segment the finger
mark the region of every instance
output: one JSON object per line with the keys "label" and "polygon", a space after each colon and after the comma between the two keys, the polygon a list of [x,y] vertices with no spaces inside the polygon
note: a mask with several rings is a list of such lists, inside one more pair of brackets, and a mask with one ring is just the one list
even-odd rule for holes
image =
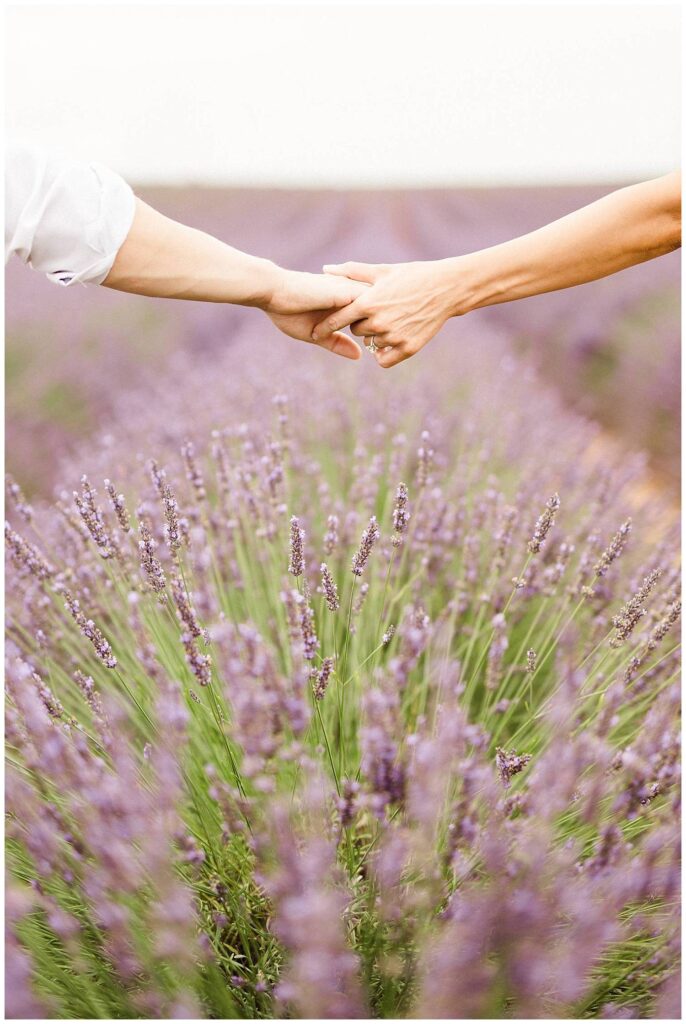
{"label": "finger", "polygon": [[[336,277],[332,275],[328,275],[333,283],[341,288],[340,294],[337,289],[331,296],[331,303],[330,307],[331,311],[344,308],[365,293],[372,285],[351,279]],[[322,275],[326,278],[327,275]]]}
{"label": "finger", "polygon": [[351,333],[358,337],[365,337],[380,336],[378,331],[374,330],[369,320],[365,318],[357,321],[350,326]]}
{"label": "finger", "polygon": [[395,366],[410,357],[411,353],[400,345],[394,347],[386,347],[374,355],[379,366],[386,369]]}
{"label": "finger", "polygon": [[360,320],[353,324],[350,328],[352,334],[358,337],[369,339],[374,338],[379,349],[389,346],[394,348],[404,343],[400,339],[396,339],[379,330],[374,330],[368,320]]}
{"label": "finger", "polygon": [[322,269],[326,273],[338,276],[342,276],[354,280],[371,284],[376,281],[381,269],[379,265],[354,262],[347,262],[342,264],[338,264],[324,265]]}
{"label": "finger", "polygon": [[347,335],[339,332],[335,332],[324,336],[315,342],[319,346],[335,354],[349,359],[356,360],[360,358],[361,354],[360,346],[351,338]]}
{"label": "finger", "polygon": [[347,327],[359,320],[364,318],[364,312],[359,298],[348,305],[332,314],[317,324],[312,331],[312,337],[314,341],[319,341],[321,337],[328,335]]}

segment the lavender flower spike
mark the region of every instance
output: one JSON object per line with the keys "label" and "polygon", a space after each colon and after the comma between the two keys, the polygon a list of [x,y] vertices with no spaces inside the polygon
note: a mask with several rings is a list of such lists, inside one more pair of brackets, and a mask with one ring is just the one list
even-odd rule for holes
{"label": "lavender flower spike", "polygon": [[676,601],[668,607],[664,616],[654,628],[647,643],[648,649],[652,651],[659,643],[679,618],[681,613],[681,601]]}
{"label": "lavender flower spike", "polygon": [[115,487],[109,479],[105,479],[104,484],[108,494],[114,511],[121,529],[125,533],[129,533],[131,528],[129,513],[126,506],[124,495],[116,492]]}
{"label": "lavender flower spike", "polygon": [[177,576],[173,576],[171,580],[171,588],[179,619],[193,638],[202,638],[207,644],[209,641],[209,636],[207,630],[201,627],[197,619],[195,612],[190,603],[183,581]]}
{"label": "lavender flower spike", "polygon": [[6,476],[6,484],[8,493],[19,515],[29,524],[32,520],[34,515],[32,506],[27,502],[24,494],[20,486],[9,473]]}
{"label": "lavender flower spike", "polygon": [[625,604],[619,615],[613,617],[612,623],[616,630],[616,634],[611,638],[610,643],[611,647],[620,647],[633,631],[638,622],[642,618],[646,611],[644,603],[662,574],[662,569],[654,569],[645,577],[641,586],[634,596]]}
{"label": "lavender flower spike", "polygon": [[552,527],[560,507],[560,499],[557,493],[550,497],[546,503],[546,507],[544,511],[537,521],[533,534],[528,544],[528,551],[533,554],[540,552],[542,546],[549,532]]}
{"label": "lavender flower spike", "polygon": [[161,487],[161,498],[164,509],[165,521],[165,538],[171,554],[175,559],[181,544],[181,530],[178,512],[178,505],[171,487],[167,483],[163,481]]}
{"label": "lavender flower spike", "polygon": [[496,750],[496,765],[501,780],[504,787],[508,789],[512,777],[522,771],[531,759],[532,755],[527,754],[517,755],[515,751],[506,751],[498,747]]}
{"label": "lavender flower spike", "polygon": [[371,516],[369,523],[362,536],[360,546],[352,561],[352,573],[357,576],[361,577],[365,568],[374,545],[378,541],[380,534],[377,521],[376,516]]}
{"label": "lavender flower spike", "polygon": [[334,665],[334,659],[331,657],[326,657],[323,661],[319,670],[316,674],[313,689],[314,696],[316,700],[323,700]]}
{"label": "lavender flower spike", "polygon": [[171,554],[174,558],[181,545],[181,538],[178,505],[173,492],[166,480],[166,471],[158,467],[156,462],[153,458],[148,464],[151,480],[163,504],[165,519],[165,538]]}
{"label": "lavender flower spike", "polygon": [[39,580],[45,580],[54,575],[54,570],[37,548],[24,539],[10,527],[9,523],[5,522],[5,538],[7,547],[17,568],[26,569]]}
{"label": "lavender flower spike", "polygon": [[156,543],[145,520],[141,520],[139,524],[140,535],[139,546],[141,565],[147,581],[154,592],[160,595],[166,588],[166,578],[161,564],[154,554]]}
{"label": "lavender flower spike", "polygon": [[326,563],[322,563],[320,567],[322,578],[322,587],[329,610],[333,612],[337,611],[340,605],[339,597],[337,587],[334,579]]}
{"label": "lavender flower spike", "polygon": [[83,635],[90,640],[98,656],[107,668],[114,669],[117,664],[117,660],[113,653],[110,645],[101,632],[95,625],[93,621],[87,618],[81,610],[79,601],[74,598],[69,591],[65,590],[64,595],[65,605],[79,627]]}
{"label": "lavender flower spike", "polygon": [[632,527],[632,521],[629,517],[622,525],[611,541],[607,548],[602,554],[594,568],[594,573],[597,578],[603,577],[607,572],[612,563],[619,557],[623,550]]}
{"label": "lavender flower spike", "polygon": [[306,660],[313,660],[320,645],[316,632],[314,620],[314,613],[307,599],[301,598],[301,631],[303,646],[303,653]]}
{"label": "lavender flower spike", "polygon": [[393,513],[393,523],[395,532],[392,539],[393,546],[397,547],[401,546],[403,540],[402,536],[406,531],[411,515],[407,507],[408,501],[408,490],[407,485],[401,482],[398,486],[396,494],[396,498]]}
{"label": "lavender flower spike", "polygon": [[382,643],[385,647],[389,644],[396,632],[396,628],[394,624],[390,624],[388,628],[384,633],[382,637]]}
{"label": "lavender flower spike", "polygon": [[339,523],[338,516],[333,514],[328,516],[327,521],[327,531],[324,538],[324,545],[326,554],[331,556],[339,541],[338,529]]}
{"label": "lavender flower spike", "polygon": [[304,571],[304,553],[303,548],[305,536],[304,530],[301,528],[299,519],[295,516],[292,516],[290,526],[290,557],[288,570],[293,576],[298,577],[302,575]]}
{"label": "lavender flower spike", "polygon": [[419,487],[422,488],[427,484],[433,463],[434,451],[430,446],[430,433],[426,430],[421,433],[421,444],[417,451],[418,460],[417,477]]}
{"label": "lavender flower spike", "polygon": [[110,559],[115,553],[115,547],[107,531],[102,513],[95,503],[96,492],[91,486],[85,474],[81,479],[81,494],[75,491],[73,493],[75,503],[82,519],[98,548],[99,553],[103,559]]}
{"label": "lavender flower spike", "polygon": [[181,452],[185,465],[187,478],[192,485],[198,500],[203,501],[206,497],[206,490],[202,473],[197,463],[194,443],[189,440],[182,445]]}

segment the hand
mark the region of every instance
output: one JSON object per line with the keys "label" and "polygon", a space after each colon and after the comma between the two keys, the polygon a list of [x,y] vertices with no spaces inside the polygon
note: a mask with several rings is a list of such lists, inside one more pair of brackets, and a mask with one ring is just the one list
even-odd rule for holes
{"label": "hand", "polygon": [[387,369],[415,354],[438,332],[448,318],[461,312],[456,305],[456,260],[395,264],[368,264],[351,262],[339,265],[328,265],[323,268],[325,273],[372,285],[345,308],[322,319],[313,332],[315,342],[352,324],[352,334],[360,337],[375,337],[379,351],[375,355],[378,364]]}
{"label": "hand", "polygon": [[337,331],[321,331],[315,340],[313,330],[319,322],[339,309],[352,303],[368,287],[357,282],[325,275],[283,270],[278,269],[275,285],[262,308],[281,331],[290,337],[318,345],[338,355],[352,359],[359,359],[361,352],[359,345],[347,335]]}

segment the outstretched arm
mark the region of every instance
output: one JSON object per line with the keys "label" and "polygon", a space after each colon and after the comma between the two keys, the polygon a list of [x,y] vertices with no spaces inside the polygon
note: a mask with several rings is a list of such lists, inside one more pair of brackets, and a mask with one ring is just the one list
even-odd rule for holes
{"label": "outstretched arm", "polygon": [[519,238],[474,253],[438,261],[389,265],[347,264],[324,267],[327,272],[367,283],[372,286],[347,308],[329,316],[314,331],[315,338],[350,325],[357,336],[376,336],[377,360],[383,368],[395,365],[420,350],[450,317],[462,315],[474,309],[565,288],[595,280],[676,249],[680,245],[681,203],[680,173],[676,172],[657,179],[623,188],[571,214]]}
{"label": "outstretched arm", "polygon": [[[244,253],[203,232],[169,219],[137,198],[136,208],[131,228],[103,284],[107,287],[141,295],[245,305],[263,309],[283,332],[300,340],[313,341],[312,328],[325,314],[348,304],[366,287],[344,278],[285,270],[268,260]],[[358,345],[348,336],[335,332],[321,332],[316,343],[340,355],[355,359],[360,353]]]}
{"label": "outstretched arm", "polygon": [[[312,343],[312,330],[319,319],[354,300],[366,286],[342,278],[283,270],[270,261],[247,255],[204,233],[170,220],[135,197],[129,185],[116,173],[100,164],[75,161],[25,145],[9,146],[6,160],[5,235],[6,260],[15,255],[58,285],[96,284],[143,295],[254,305],[264,310],[285,334]],[[319,336],[316,343],[340,355],[355,359],[360,356],[359,346],[346,334],[327,332]]]}

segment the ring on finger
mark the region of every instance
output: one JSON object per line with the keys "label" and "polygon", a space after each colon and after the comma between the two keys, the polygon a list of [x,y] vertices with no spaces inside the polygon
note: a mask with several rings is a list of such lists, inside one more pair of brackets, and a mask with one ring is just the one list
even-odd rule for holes
{"label": "ring on finger", "polygon": [[379,351],[379,347],[376,343],[376,335],[372,335],[370,340],[367,342],[365,342],[365,347],[367,351],[373,354]]}

